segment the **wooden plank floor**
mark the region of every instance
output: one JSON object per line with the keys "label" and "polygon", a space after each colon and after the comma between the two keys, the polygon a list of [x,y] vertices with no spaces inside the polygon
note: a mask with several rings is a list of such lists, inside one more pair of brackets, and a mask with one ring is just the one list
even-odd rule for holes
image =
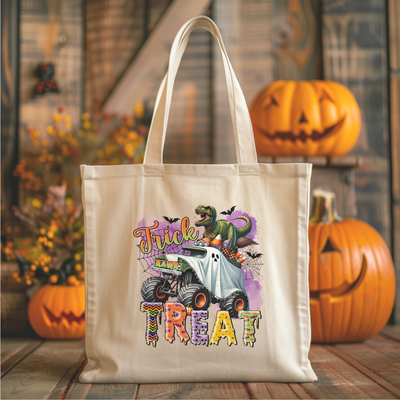
{"label": "wooden plank floor", "polygon": [[317,382],[304,384],[254,383],[141,384],[81,384],[77,380],[85,362],[84,345],[83,340],[69,341],[55,341],[30,338],[3,338],[1,352],[1,399],[167,399],[311,399],[336,399],[371,398],[375,399],[400,398],[400,326],[387,326],[376,338],[362,343],[329,345],[312,345],[310,359],[315,371],[319,378]]}

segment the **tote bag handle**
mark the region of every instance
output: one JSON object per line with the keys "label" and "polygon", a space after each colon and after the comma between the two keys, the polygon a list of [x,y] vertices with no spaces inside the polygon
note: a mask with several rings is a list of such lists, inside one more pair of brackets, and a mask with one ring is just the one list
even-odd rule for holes
{"label": "tote bag handle", "polygon": [[257,163],[257,158],[252,127],[251,121],[244,96],[231,65],[220,33],[215,23],[209,18],[205,16],[200,16],[191,19],[184,24],[176,36],[172,46],[169,61],[169,68],[160,86],[157,97],[152,121],[148,135],[148,139],[143,164],[163,164],[163,152],[174,83],[181,59],[188,43],[190,33],[195,29],[199,28],[203,28],[210,32],[216,40],[221,51],[224,67],[227,86],[229,103],[235,138],[236,154],[238,164],[252,164]]}

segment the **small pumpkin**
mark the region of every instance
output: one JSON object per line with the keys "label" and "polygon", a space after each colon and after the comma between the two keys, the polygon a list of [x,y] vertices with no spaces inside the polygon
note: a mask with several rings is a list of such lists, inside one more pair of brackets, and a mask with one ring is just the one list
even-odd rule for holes
{"label": "small pumpkin", "polygon": [[312,341],[318,343],[349,342],[358,342],[374,337],[382,329],[389,319],[395,301],[395,270],[388,247],[376,230],[366,223],[355,219],[341,219],[336,212],[335,194],[317,188],[314,192],[314,204],[309,226],[310,259],[309,270],[310,299],[312,334]]}
{"label": "small pumpkin", "polygon": [[336,82],[315,80],[307,81],[286,81],[280,80],[273,83],[264,89],[258,94],[250,107],[250,114],[252,121],[256,146],[258,155],[271,156],[341,156],[349,152],[356,142],[361,128],[361,115],[359,107],[352,93],[344,86]]}
{"label": "small pumpkin", "polygon": [[29,320],[33,328],[38,335],[44,338],[51,339],[64,339],[83,338],[85,334],[85,291],[84,284],[82,283],[77,286],[57,285],[47,284],[40,288],[32,297],[29,303],[28,310],[28,314]]}

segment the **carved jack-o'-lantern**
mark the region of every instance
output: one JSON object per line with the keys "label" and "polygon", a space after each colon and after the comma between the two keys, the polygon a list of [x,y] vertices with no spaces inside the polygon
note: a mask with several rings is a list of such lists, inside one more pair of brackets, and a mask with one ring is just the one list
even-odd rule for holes
{"label": "carved jack-o'-lantern", "polygon": [[33,328],[38,335],[44,338],[51,339],[64,339],[83,338],[85,334],[85,289],[83,283],[78,286],[54,285],[47,284],[38,290],[32,297],[29,303],[28,310],[28,314],[29,320]]}
{"label": "carved jack-o'-lantern", "polygon": [[362,341],[375,336],[383,328],[391,314],[395,297],[395,274],[393,264],[389,250],[381,236],[369,225],[361,221],[353,219],[339,219],[335,206],[335,194],[319,189],[315,189],[313,211],[309,226],[310,260],[309,273],[312,341],[322,343]]}
{"label": "carved jack-o'-lantern", "polygon": [[273,156],[340,156],[346,154],[354,145],[358,137],[361,126],[361,113],[355,98],[347,88],[337,82],[313,80],[309,81],[284,81],[280,80],[273,83],[259,93],[250,107],[250,114],[252,121],[257,151],[258,155]]}

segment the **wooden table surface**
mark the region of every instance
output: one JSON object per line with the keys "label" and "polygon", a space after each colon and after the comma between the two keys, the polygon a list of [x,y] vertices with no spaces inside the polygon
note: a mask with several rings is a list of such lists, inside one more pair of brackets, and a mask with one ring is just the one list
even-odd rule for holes
{"label": "wooden table surface", "polygon": [[313,399],[378,398],[376,399],[400,398],[400,326],[387,326],[376,338],[358,344],[311,345],[310,359],[319,380],[313,383],[299,384],[253,383],[141,384],[82,384],[77,381],[85,361],[84,340],[59,341],[30,338],[2,338],[1,361],[1,399],[8,399],[178,399],[284,399],[288,398]]}

